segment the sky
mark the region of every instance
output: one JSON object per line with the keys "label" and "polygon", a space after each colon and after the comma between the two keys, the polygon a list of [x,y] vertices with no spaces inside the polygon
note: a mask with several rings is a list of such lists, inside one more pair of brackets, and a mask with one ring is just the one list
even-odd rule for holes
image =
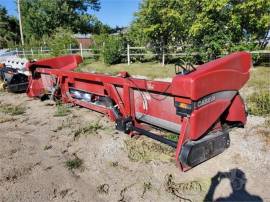
{"label": "sky", "polygon": [[[101,2],[101,8],[99,12],[96,12],[90,11],[90,14],[94,14],[104,23],[109,25],[113,27],[118,26],[128,26],[131,21],[132,21],[134,12],[138,10],[140,1],[142,0],[100,0]],[[0,0],[0,5],[3,5],[7,9],[9,14],[12,15],[17,16],[17,12],[15,2],[15,0]]]}

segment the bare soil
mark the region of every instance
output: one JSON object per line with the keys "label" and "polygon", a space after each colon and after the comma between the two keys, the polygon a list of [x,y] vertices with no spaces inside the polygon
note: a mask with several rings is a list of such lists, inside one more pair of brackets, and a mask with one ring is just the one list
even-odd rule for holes
{"label": "bare soil", "polygon": [[[247,126],[243,129],[235,129],[230,133],[231,145],[225,152],[194,168],[187,172],[181,172],[174,162],[173,152],[169,148],[144,137],[131,138],[125,134],[114,130],[114,124],[101,114],[77,107],[71,108],[69,114],[62,117],[55,116],[57,106],[47,101],[43,102],[29,98],[24,94],[14,94],[3,92],[0,95],[0,103],[2,107],[8,104],[25,107],[25,113],[9,114],[5,111],[0,112],[0,201],[4,202],[13,201],[116,201],[203,201],[211,184],[214,189],[213,200],[223,197],[242,195],[246,195],[246,199],[250,199],[270,201],[269,187],[270,183],[270,160],[269,141],[269,121],[261,117],[249,116]],[[66,163],[80,158],[82,164],[70,165]],[[218,184],[214,177],[219,173]],[[245,173],[239,177],[236,172]],[[235,184],[235,180],[239,186],[231,186]]]}

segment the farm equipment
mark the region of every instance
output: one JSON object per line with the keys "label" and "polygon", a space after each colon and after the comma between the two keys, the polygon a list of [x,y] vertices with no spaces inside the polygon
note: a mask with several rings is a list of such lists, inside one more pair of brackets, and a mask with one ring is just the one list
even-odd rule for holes
{"label": "farm equipment", "polygon": [[[111,76],[103,74],[78,72],[73,71],[82,60],[79,56],[67,56],[43,60],[27,64],[31,74],[27,94],[31,97],[58,99],[65,103],[72,103],[107,115],[115,124],[117,129],[131,135],[136,134],[141,134],[176,148],[176,161],[183,171],[187,170],[219,154],[229,147],[230,143],[228,128],[233,127],[243,127],[246,122],[247,115],[243,101],[239,95],[239,91],[249,78],[249,71],[251,64],[251,55],[245,52],[238,52],[199,66],[195,69],[186,70],[179,73],[169,82],[157,81],[133,78],[126,72],[122,72],[117,76]],[[178,135],[177,141],[173,141],[153,132],[152,127],[169,131]]]}
{"label": "farm equipment", "polygon": [[26,65],[28,62],[28,60],[19,58],[17,57],[5,57],[0,66],[0,78],[3,82],[2,81],[1,87],[6,88],[10,91],[13,92],[25,92],[28,86],[28,72],[26,69]]}

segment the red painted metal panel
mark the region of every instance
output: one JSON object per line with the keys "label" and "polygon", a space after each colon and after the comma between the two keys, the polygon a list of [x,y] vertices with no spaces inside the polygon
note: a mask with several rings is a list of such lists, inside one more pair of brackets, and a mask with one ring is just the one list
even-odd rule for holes
{"label": "red painted metal panel", "polygon": [[166,95],[160,95],[158,94],[135,90],[134,92],[135,112],[139,112],[139,113],[148,115],[168,121],[176,123],[180,125],[181,123],[181,117],[177,115],[176,114],[176,110],[174,106],[174,97]]}
{"label": "red painted metal panel", "polygon": [[215,92],[231,90],[239,90],[246,83],[249,78],[249,70],[251,63],[251,55],[247,53],[243,52],[238,52],[225,57],[210,62],[203,65],[199,66],[197,70],[189,74],[185,75],[180,75],[173,78],[172,84],[172,88],[173,94],[182,97],[187,97],[193,100],[197,100],[200,98]]}
{"label": "red painted metal panel", "polygon": [[243,100],[240,96],[241,95],[237,95],[233,100],[231,105],[229,109],[228,108],[228,113],[226,117],[226,121],[234,122],[238,122],[243,124],[244,125],[246,123],[247,119],[246,111],[245,110],[245,106]]}
{"label": "red painted metal panel", "polygon": [[189,136],[190,140],[196,140],[200,138],[207,130],[217,122],[219,118],[229,105],[230,104],[230,100],[229,100],[223,99],[225,100],[219,100],[204,106],[197,110],[196,110],[191,114],[190,121]]}
{"label": "red painted metal panel", "polygon": [[77,68],[78,64],[79,64],[83,61],[82,60],[81,56],[77,55],[65,55],[67,56],[62,56],[54,58],[44,59],[42,59],[36,62],[31,62],[27,64],[27,68],[30,70],[35,67],[43,67],[55,69],[70,70]]}

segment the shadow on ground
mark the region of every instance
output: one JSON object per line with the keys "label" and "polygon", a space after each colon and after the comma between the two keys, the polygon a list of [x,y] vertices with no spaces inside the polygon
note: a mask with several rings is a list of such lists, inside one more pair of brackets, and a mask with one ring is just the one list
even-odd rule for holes
{"label": "shadow on ground", "polygon": [[[247,180],[244,172],[238,168],[234,169],[233,169],[228,172],[218,172],[211,180],[211,184],[207,193],[204,199],[204,201],[226,201],[230,202],[235,201],[246,201],[244,202],[253,201],[263,201],[261,197],[259,196],[253,195],[247,192],[246,188]],[[214,194],[216,189],[220,183],[223,179],[229,179],[232,190],[232,193],[227,197],[221,197],[214,200]]]}

